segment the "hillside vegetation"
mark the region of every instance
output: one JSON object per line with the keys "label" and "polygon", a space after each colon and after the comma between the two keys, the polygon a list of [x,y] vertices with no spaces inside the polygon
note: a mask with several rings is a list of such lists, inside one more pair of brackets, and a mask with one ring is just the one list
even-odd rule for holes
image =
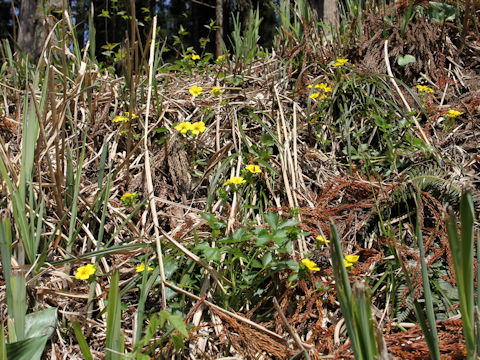
{"label": "hillside vegetation", "polygon": [[[480,351],[477,285],[480,231],[478,225],[480,173],[480,40],[478,11],[470,1],[370,3],[345,3],[335,28],[319,23],[304,1],[279,1],[274,48],[258,46],[260,18],[254,10],[242,28],[238,21],[222,56],[207,53],[205,41],[197,51],[183,46],[180,32],[172,44],[158,38],[155,17],[146,43],[136,47],[104,47],[103,61],[96,60],[92,17],[89,41],[80,49],[69,12],[60,13],[39,61],[33,64],[5,40],[0,49],[0,170],[1,176],[0,253],[0,317],[3,327],[0,338],[0,359],[27,359],[476,359]],[[206,24],[214,37],[215,23]]]}

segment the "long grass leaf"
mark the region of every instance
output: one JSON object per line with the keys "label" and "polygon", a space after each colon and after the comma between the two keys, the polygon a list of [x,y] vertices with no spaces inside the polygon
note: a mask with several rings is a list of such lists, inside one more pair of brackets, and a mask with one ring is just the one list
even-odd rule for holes
{"label": "long grass leaf", "polygon": [[110,288],[108,296],[107,315],[106,342],[106,346],[107,350],[106,355],[106,360],[120,360],[120,355],[116,352],[121,352],[122,348],[121,331],[121,307],[119,293],[119,274],[117,270],[114,270],[110,283]]}

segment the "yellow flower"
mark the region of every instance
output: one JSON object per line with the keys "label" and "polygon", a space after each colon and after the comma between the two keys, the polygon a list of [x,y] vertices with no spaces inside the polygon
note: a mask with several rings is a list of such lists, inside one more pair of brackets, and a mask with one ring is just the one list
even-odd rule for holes
{"label": "yellow flower", "polygon": [[344,261],[345,267],[349,267],[353,266],[354,263],[358,261],[359,257],[358,255],[350,255],[344,254]]}
{"label": "yellow flower", "polygon": [[422,93],[422,92],[425,93],[433,93],[434,91],[434,90],[427,86],[421,85],[416,85],[417,90]]}
{"label": "yellow flower", "polygon": [[344,65],[348,62],[348,59],[341,58],[337,58],[335,63],[332,65],[336,67],[340,67]]}
{"label": "yellow flower", "polygon": [[254,174],[257,173],[261,173],[261,170],[259,165],[255,165],[251,164],[245,167],[246,169],[247,170]]}
{"label": "yellow flower", "polygon": [[202,132],[203,133],[206,129],[206,127],[203,121],[199,121],[192,124],[190,129],[193,135],[196,135]]}
{"label": "yellow flower", "polygon": [[304,259],[300,261],[311,271],[320,271],[320,269],[315,262],[308,259]]}
{"label": "yellow flower", "polygon": [[192,124],[189,122],[183,122],[179,124],[178,124],[175,129],[181,133],[181,134],[185,134],[186,133],[190,130],[192,129]]}
{"label": "yellow flower", "polygon": [[[132,119],[137,118],[139,117],[134,113],[132,113],[131,117]],[[129,112],[126,112],[125,114],[128,119],[129,116]]]}
{"label": "yellow flower", "polygon": [[232,178],[227,180],[223,185],[224,186],[231,184],[237,185],[242,184],[246,182],[243,177],[232,177]]}
{"label": "yellow flower", "polygon": [[219,61],[221,61],[225,60],[225,55],[221,55],[217,57],[218,62]]}
{"label": "yellow flower", "polygon": [[199,60],[200,58],[200,56],[196,54],[192,54],[191,56],[192,60]]}
{"label": "yellow flower", "polygon": [[316,238],[316,239],[319,243],[319,244],[323,245],[324,244],[329,243],[331,242],[327,239],[323,238],[323,236],[319,235]]}
{"label": "yellow flower", "polygon": [[126,116],[117,115],[112,121],[116,123],[120,123],[120,122],[124,123],[128,121],[130,119]]}
{"label": "yellow flower", "polygon": [[91,275],[95,274],[96,270],[96,268],[95,266],[91,264],[87,264],[78,268],[75,274],[75,278],[79,280],[88,280]]}
{"label": "yellow flower", "polygon": [[[145,269],[145,265],[146,264],[142,263],[136,266],[136,272],[139,273],[144,271]],[[152,267],[148,266],[147,269],[147,271],[152,271],[153,269]]]}
{"label": "yellow flower", "polygon": [[222,92],[221,88],[216,86],[213,86],[210,92],[211,93],[215,96],[220,96]]}
{"label": "yellow flower", "polygon": [[327,87],[324,88],[324,91],[327,92],[332,92],[333,91],[332,87],[327,86]]}
{"label": "yellow flower", "polygon": [[123,195],[122,194],[121,200],[124,206],[131,206],[137,202],[138,198],[138,193],[135,192],[131,193],[128,192]]}
{"label": "yellow flower", "polygon": [[203,88],[196,85],[193,85],[189,90],[190,93],[195,97],[196,97],[202,94],[203,90]]}
{"label": "yellow flower", "polygon": [[[321,89],[325,89],[323,90],[327,91],[328,84],[324,83],[320,83],[319,85],[318,83],[318,88]],[[317,89],[317,86],[316,87]]]}
{"label": "yellow flower", "polygon": [[313,93],[310,95],[311,100],[312,99],[315,99],[321,94],[317,92]]}
{"label": "yellow flower", "polygon": [[447,114],[446,116],[450,118],[455,118],[463,114],[463,113],[456,110],[450,109]]}

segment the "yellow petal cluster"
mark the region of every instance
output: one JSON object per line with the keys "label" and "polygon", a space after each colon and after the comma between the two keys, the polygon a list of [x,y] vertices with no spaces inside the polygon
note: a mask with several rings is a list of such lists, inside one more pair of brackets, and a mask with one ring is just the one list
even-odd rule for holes
{"label": "yellow petal cluster", "polygon": [[192,60],[199,60],[200,58],[200,56],[196,54],[192,54],[191,56]]}
{"label": "yellow petal cluster", "polygon": [[353,266],[353,264],[359,260],[359,256],[357,255],[352,255],[344,254],[344,263],[346,268]]}
{"label": "yellow petal cluster", "polygon": [[196,85],[193,85],[189,90],[190,93],[195,97],[196,97],[202,94],[203,92],[203,88]]}
{"label": "yellow petal cluster", "polygon": [[112,121],[116,123],[123,123],[128,122],[129,118],[127,116],[117,115],[117,117],[116,115]]}
{"label": "yellow petal cluster", "polygon": [[192,124],[191,123],[187,121],[188,122],[183,122],[177,125],[175,129],[181,133],[182,134],[184,134],[188,132],[192,128]]}
{"label": "yellow petal cluster", "polygon": [[323,236],[319,235],[316,237],[316,241],[317,240],[319,244],[323,245],[327,243],[331,243],[330,242],[329,240],[324,238]]}
{"label": "yellow petal cluster", "polygon": [[418,91],[418,92],[423,93],[430,94],[428,93],[433,93],[434,91],[434,90],[427,86],[421,85],[416,85],[416,87]]}
{"label": "yellow petal cluster", "polygon": [[450,118],[455,118],[463,114],[462,112],[456,110],[450,109],[447,114],[446,116]]}
{"label": "yellow petal cluster", "polygon": [[229,179],[222,185],[225,186],[231,184],[237,185],[242,184],[246,182],[243,177],[233,177]]}
{"label": "yellow petal cluster", "polygon": [[191,125],[191,129],[190,129],[193,135],[198,135],[196,134],[203,133],[206,129],[206,127],[203,121],[198,121],[200,122],[196,122]]}
{"label": "yellow petal cluster", "polygon": [[314,261],[308,259],[304,259],[300,261],[311,271],[320,271],[320,269]]}
{"label": "yellow petal cluster", "polygon": [[95,274],[96,270],[96,267],[92,264],[88,264],[78,268],[75,274],[75,278],[79,280],[88,280],[91,275]]}
{"label": "yellow petal cluster", "polygon": [[[146,264],[142,263],[136,266],[136,272],[139,273],[145,271],[145,265]],[[152,267],[148,266],[147,269],[147,271],[152,271],[153,269]]]}
{"label": "yellow petal cluster", "polygon": [[251,164],[245,167],[246,169],[247,170],[254,174],[257,173],[261,173],[261,169],[259,165],[255,165]]}
{"label": "yellow petal cluster", "polygon": [[334,62],[333,66],[338,67],[344,66],[348,61],[348,59],[342,58],[337,58],[335,64]]}

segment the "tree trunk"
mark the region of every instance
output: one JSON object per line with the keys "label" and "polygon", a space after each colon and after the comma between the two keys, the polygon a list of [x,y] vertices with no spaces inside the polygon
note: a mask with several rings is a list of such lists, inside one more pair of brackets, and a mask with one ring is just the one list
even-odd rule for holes
{"label": "tree trunk", "polygon": [[223,51],[223,0],[216,0],[216,24],[214,24],[218,27],[216,30],[216,57],[222,55]]}
{"label": "tree trunk", "polygon": [[[36,62],[41,54],[49,29],[46,25],[50,11],[57,10],[62,10],[62,0],[22,0],[21,2],[20,11],[18,41],[19,47],[30,57],[31,61]],[[44,9],[44,5],[47,10],[46,12]]]}
{"label": "tree trunk", "polygon": [[35,46],[35,15],[37,7],[37,0],[22,0],[20,7],[19,25],[18,40],[18,44],[21,49],[28,54],[33,61],[38,57],[36,48],[39,46]]}
{"label": "tree trunk", "polygon": [[319,20],[327,24],[334,26],[338,25],[338,0],[309,0],[310,5],[313,11],[317,13],[317,16]]}

